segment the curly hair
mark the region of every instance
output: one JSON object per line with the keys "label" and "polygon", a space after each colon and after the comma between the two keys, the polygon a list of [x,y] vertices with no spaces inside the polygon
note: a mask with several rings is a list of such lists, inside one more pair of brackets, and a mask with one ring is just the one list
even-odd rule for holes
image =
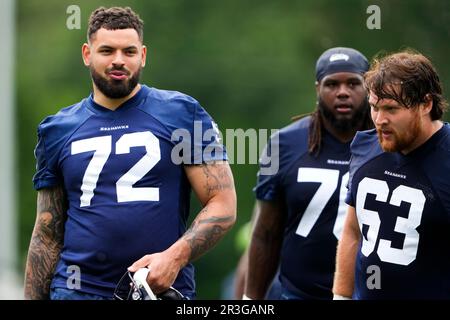
{"label": "curly hair", "polygon": [[102,28],[109,30],[128,29],[128,28],[135,29],[139,36],[140,41],[143,42],[143,22],[137,14],[129,7],[110,7],[112,8],[98,7],[90,16],[88,25],[87,38],[89,42],[93,37],[98,30]]}
{"label": "curly hair", "polygon": [[437,72],[429,59],[423,55],[411,49],[406,50],[374,59],[372,67],[364,76],[366,87],[380,99],[393,99],[401,105],[407,108],[412,108],[416,107],[427,100],[432,99],[433,105],[430,114],[432,120],[440,120],[447,108],[448,104],[444,98],[442,86]]}

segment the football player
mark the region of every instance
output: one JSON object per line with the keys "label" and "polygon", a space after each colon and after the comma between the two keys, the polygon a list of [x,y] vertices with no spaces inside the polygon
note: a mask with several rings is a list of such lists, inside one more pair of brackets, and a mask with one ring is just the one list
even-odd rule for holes
{"label": "football player", "polygon": [[[154,294],[162,293],[172,286],[189,299],[195,298],[194,268],[190,262],[209,250],[234,225],[236,210],[236,198],[233,179],[224,149],[218,138],[216,125],[208,114],[196,100],[182,93],[157,89],[139,83],[140,70],[145,66],[147,49],[143,44],[143,21],[129,8],[114,7],[107,9],[102,7],[95,10],[90,17],[88,29],[88,42],[81,47],[84,64],[90,69],[94,90],[90,96],[46,119],[38,126],[38,143],[36,148],[37,170],[33,180],[37,194],[37,216],[28,253],[25,284],[25,297],[31,299],[110,299],[123,273],[127,270],[134,272],[147,266],[150,270],[147,281]],[[204,206],[187,231],[191,188]]]}
{"label": "football player", "polygon": [[255,189],[258,211],[249,251],[249,263],[245,298],[263,299],[279,264],[280,270],[275,282],[279,281],[281,286],[274,284],[279,296],[269,295],[270,299],[331,299],[337,240],[341,232],[345,210],[343,200],[348,177],[348,166],[350,158],[350,143],[357,130],[367,129],[371,127],[366,91],[363,84],[363,75],[368,69],[369,64],[365,56],[355,49],[339,47],[326,50],[318,59],[316,65],[316,89],[318,101],[316,110],[309,116],[303,118],[280,130],[269,142],[260,163],[261,170],[269,163],[279,160],[279,171],[268,174],[260,171]]}
{"label": "football player", "polygon": [[442,95],[442,87],[437,72],[428,58],[417,52],[407,50],[380,58],[375,60],[370,71],[364,77],[370,96],[371,115],[376,129],[357,134],[351,147],[352,157],[350,168],[349,188],[346,201],[349,205],[343,233],[338,247],[337,266],[333,291],[338,299],[450,299],[450,256],[448,249],[450,236],[450,127],[441,120],[447,104]]}

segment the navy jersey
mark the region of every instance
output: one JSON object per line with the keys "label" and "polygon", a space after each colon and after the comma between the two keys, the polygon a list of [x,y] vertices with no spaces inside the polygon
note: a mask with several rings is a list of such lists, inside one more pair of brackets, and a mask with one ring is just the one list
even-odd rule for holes
{"label": "navy jersey", "polygon": [[[36,190],[63,184],[68,200],[67,220],[65,226],[64,244],[51,286],[66,288],[68,279],[78,266],[81,273],[81,291],[111,298],[115,287],[121,276],[133,262],[145,255],[165,250],[184,234],[189,213],[190,187],[182,165],[213,160],[226,160],[226,155],[216,134],[218,130],[210,117],[195,99],[178,92],[160,90],[143,86],[137,94],[113,111],[96,104],[91,96],[53,116],[47,117],[38,127],[38,143],[36,148],[37,168],[33,181]],[[194,270],[190,264],[181,270],[173,286],[189,297],[195,297]],[[189,149],[180,149],[182,144]]]}
{"label": "navy jersey", "polygon": [[382,151],[375,130],[358,133],[351,146],[352,156],[350,167],[350,176],[349,191],[346,202],[355,207],[362,238],[356,260],[354,299],[450,299],[450,293],[450,127],[445,125],[426,142],[418,148],[406,155]]}
{"label": "navy jersey", "polygon": [[[258,174],[258,182],[255,189],[257,199],[267,201],[279,201],[285,208],[287,218],[280,260],[280,279],[282,286],[296,295],[306,299],[332,299],[332,282],[335,266],[335,260],[337,241],[341,233],[345,214],[345,204],[346,186],[348,179],[348,167],[350,156],[350,143],[341,143],[326,131],[323,132],[322,147],[319,156],[311,155],[308,151],[308,136],[311,117],[306,117],[284,128],[272,137],[267,149],[272,161],[279,159],[279,169],[277,173],[269,175]],[[262,156],[261,163],[267,162]]]}

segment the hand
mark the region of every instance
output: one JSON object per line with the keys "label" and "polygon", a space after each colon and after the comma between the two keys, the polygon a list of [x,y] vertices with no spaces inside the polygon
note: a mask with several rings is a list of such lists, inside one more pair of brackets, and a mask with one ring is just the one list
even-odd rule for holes
{"label": "hand", "polygon": [[152,290],[156,295],[163,292],[170,288],[170,287],[174,282],[182,266],[176,263],[176,259],[173,259],[171,255],[166,250],[164,252],[146,255],[132,264],[128,269],[131,272],[135,272],[141,268],[148,267],[150,270],[146,280]]}

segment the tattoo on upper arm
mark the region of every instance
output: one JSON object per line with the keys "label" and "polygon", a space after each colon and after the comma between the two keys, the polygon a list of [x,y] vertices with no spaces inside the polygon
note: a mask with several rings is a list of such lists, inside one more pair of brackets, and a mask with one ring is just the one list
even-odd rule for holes
{"label": "tattoo on upper arm", "polygon": [[39,231],[45,236],[55,239],[59,243],[63,243],[64,229],[64,224],[66,219],[67,201],[64,191],[62,187],[56,187],[56,188],[40,191],[38,197],[37,211],[39,222],[42,227]]}
{"label": "tattoo on upper arm", "polygon": [[235,219],[233,215],[217,217],[213,216],[203,217],[208,211],[208,207],[205,207],[199,214],[185,234],[184,237],[191,249],[190,260],[194,260],[200,256],[215,245],[218,241],[232,226]]}
{"label": "tattoo on upper arm", "polygon": [[48,298],[50,283],[63,245],[64,233],[64,225],[66,218],[67,203],[64,191],[61,185],[57,187],[38,191],[37,210],[37,216],[35,225],[30,243],[26,271],[25,291],[26,298],[33,299],[44,299]]}
{"label": "tattoo on upper arm", "polygon": [[234,185],[231,173],[229,167],[220,163],[214,163],[202,164],[202,170],[206,180],[204,187],[208,195],[215,191],[229,189],[233,189]]}

